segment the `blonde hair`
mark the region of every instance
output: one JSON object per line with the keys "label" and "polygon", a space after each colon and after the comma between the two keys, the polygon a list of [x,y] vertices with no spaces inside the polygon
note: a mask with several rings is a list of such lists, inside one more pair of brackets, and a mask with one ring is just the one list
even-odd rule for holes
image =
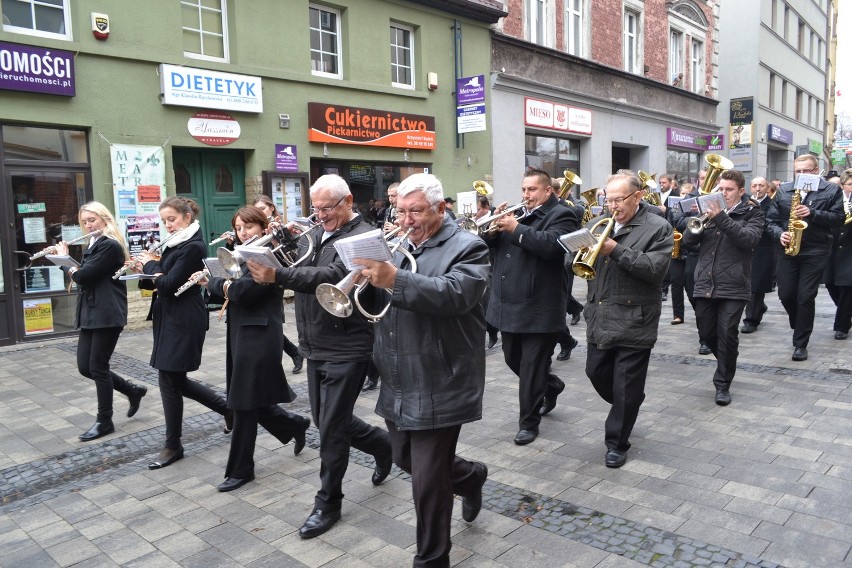
{"label": "blonde hair", "polygon": [[83,226],[82,217],[83,210],[89,212],[97,216],[103,220],[105,224],[103,234],[108,237],[118,241],[121,245],[125,256],[125,260],[129,260],[130,256],[122,233],[118,227],[116,222],[112,214],[105,205],[99,202],[92,201],[81,206],[78,215],[78,222]]}

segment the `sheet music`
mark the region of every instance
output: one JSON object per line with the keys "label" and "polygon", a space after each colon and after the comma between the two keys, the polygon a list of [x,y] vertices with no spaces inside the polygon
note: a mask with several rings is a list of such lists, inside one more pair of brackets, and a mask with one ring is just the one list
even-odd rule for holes
{"label": "sheet music", "polygon": [[671,208],[677,206],[678,204],[683,198],[679,196],[669,196],[667,200],[667,207]]}
{"label": "sheet music", "polygon": [[682,198],[677,204],[681,211],[684,214],[693,212],[697,207],[697,198]]}
{"label": "sheet music", "polygon": [[51,255],[49,254],[44,257],[50,261],[54,264],[61,267],[72,267],[79,268],[80,264],[74,259],[68,255]]}
{"label": "sheet music", "polygon": [[820,176],[816,174],[800,174],[795,177],[794,189],[804,192],[808,192],[817,191],[819,187]]}
{"label": "sheet music", "polygon": [[727,205],[725,201],[722,193],[712,193],[708,195],[699,196],[697,200],[700,213],[706,213],[708,210],[708,204],[712,202],[716,202],[720,209],[723,211],[727,209]]}
{"label": "sheet music", "polygon": [[370,259],[380,261],[389,261],[392,257],[386,240],[385,240],[383,232],[379,229],[366,232],[339,240],[334,243],[335,248],[343,261],[347,269],[351,271],[357,268],[364,268],[364,266],[355,264],[353,259],[358,258]]}
{"label": "sheet music", "polygon": [[208,257],[202,261],[212,277],[230,279],[231,275],[225,270],[218,258],[214,257]]}
{"label": "sheet music", "polygon": [[589,229],[584,228],[558,237],[559,244],[568,252],[573,254],[582,248],[592,247],[599,241],[592,234]]}
{"label": "sheet music", "polygon": [[238,245],[234,249],[246,262],[253,261],[268,267],[275,269],[281,268],[281,264],[277,260],[272,252],[272,250],[264,246],[253,246]]}

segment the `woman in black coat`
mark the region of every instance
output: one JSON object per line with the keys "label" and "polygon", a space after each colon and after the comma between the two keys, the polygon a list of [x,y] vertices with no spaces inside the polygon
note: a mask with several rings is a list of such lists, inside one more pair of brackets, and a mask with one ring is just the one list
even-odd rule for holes
{"label": "woman in black coat", "polygon": [[208,325],[208,314],[199,288],[195,287],[176,297],[175,292],[196,272],[204,268],[203,261],[207,252],[207,246],[201,235],[197,217],[199,210],[195,201],[178,197],[170,197],[161,203],[159,208],[162,222],[169,233],[169,240],[162,245],[160,258],[150,251],[144,252],[139,259],[144,273],[155,276],[152,280],[140,280],[140,287],[156,288],[157,294],[152,307],[154,342],[150,365],[159,371],[158,378],[166,424],[166,442],[156,460],[148,464],[149,470],[168,466],[183,457],[184,453],[181,443],[182,427],[183,397],[190,398],[223,415],[228,414],[225,397],[206,386],[187,378],[187,372],[197,370],[200,365],[203,345]]}
{"label": "woman in black coat", "polygon": [[[102,203],[90,202],[81,207],[79,214],[80,225],[89,233],[100,230],[102,234],[93,238],[83,255],[80,266],[65,269],[69,276],[77,285],[78,294],[76,312],[77,327],[80,331],[77,349],[77,361],[79,373],[95,382],[98,401],[98,411],[95,424],[78,437],[82,441],[90,441],[114,432],[113,415],[113,389],[128,397],[130,405],[126,415],[131,418],[138,410],[141,399],[148,391],[144,386],[135,385],[110,370],[110,361],[120,334],[127,322],[128,311],[126,286],[123,281],[113,280],[112,276],[124,263],[128,256],[121,233],[111,213]],[[68,245],[63,241],[56,245],[58,255],[68,255]]]}
{"label": "woman in black coat", "polygon": [[[284,444],[295,438],[294,453],[299,454],[305,444],[305,433],[310,423],[310,419],[285,411],[276,403],[293,401],[296,397],[287,382],[281,362],[281,353],[283,338],[283,287],[255,283],[250,277],[229,280],[214,278],[200,280],[199,284],[208,288],[213,295],[226,300],[227,316],[226,372],[228,385],[227,406],[234,411],[234,427],[229,457],[225,473],[226,480],[217,487],[219,491],[231,491],[254,479],[254,452],[258,423]],[[266,213],[256,207],[244,207],[239,210],[231,220],[238,242],[244,242],[254,236],[261,237],[268,225]]]}

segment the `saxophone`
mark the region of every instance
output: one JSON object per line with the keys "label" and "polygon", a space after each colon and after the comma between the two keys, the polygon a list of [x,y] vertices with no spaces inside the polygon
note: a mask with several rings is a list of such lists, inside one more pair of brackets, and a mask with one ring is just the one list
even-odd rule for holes
{"label": "saxophone", "polygon": [[795,210],[801,203],[801,192],[794,188],[791,200],[789,221],[787,230],[791,235],[791,242],[786,246],[784,251],[787,256],[797,256],[800,251],[801,243],[804,230],[809,226],[805,221],[799,219],[795,214]]}

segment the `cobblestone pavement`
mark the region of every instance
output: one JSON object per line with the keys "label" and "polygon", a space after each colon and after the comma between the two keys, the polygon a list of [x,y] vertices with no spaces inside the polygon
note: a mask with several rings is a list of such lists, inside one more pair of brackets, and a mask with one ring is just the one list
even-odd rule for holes
{"label": "cobblestone pavement", "polygon": [[[466,458],[487,462],[491,474],[484,488],[483,512],[473,524],[461,521],[459,499],[454,514],[452,563],[461,567],[668,567],[723,566],[852,567],[852,344],[832,339],[833,305],[821,289],[808,362],[791,362],[791,334],[777,296],[768,298],[769,310],[757,333],[741,336],[740,357],[731,406],[718,408],[713,401],[713,356],[700,356],[691,312],[686,325],[669,326],[671,302],[665,302],[659,341],[651,359],[646,399],[635,428],[626,466],[617,470],[604,468],[603,424],[608,408],[584,377],[584,323],[570,327],[581,343],[570,359],[552,366],[568,385],[555,410],[542,421],[540,438],[523,448],[511,442],[517,428],[517,385],[498,348],[488,351],[484,420],[463,427],[458,451]],[[232,493],[218,493],[214,487],[222,478],[229,440],[219,416],[188,400],[183,414],[186,458],[163,470],[149,471],[144,467],[162,446],[164,429],[155,372],[147,364],[151,346],[150,331],[124,332],[113,360],[114,370],[150,388],[136,417],[124,418],[126,400],[116,395],[114,434],[86,445],[76,439],[92,422],[95,408],[94,386],[76,373],[75,340],[55,340],[0,349],[0,567],[11,566],[216,566],[410,567],[415,540],[409,476],[395,468],[389,480],[377,489],[370,484],[373,458],[353,450],[344,488],[343,520],[324,536],[303,542],[296,531],[311,511],[319,470],[317,431],[310,428],[307,447],[299,456],[262,431],[255,456],[257,480]],[[219,389],[224,385],[224,326],[213,315],[201,370],[190,375]],[[309,414],[304,373],[287,375],[299,397],[288,409]],[[375,392],[361,397],[355,412],[373,424],[383,424],[373,412]],[[286,334],[295,340],[294,324],[286,323]]]}

